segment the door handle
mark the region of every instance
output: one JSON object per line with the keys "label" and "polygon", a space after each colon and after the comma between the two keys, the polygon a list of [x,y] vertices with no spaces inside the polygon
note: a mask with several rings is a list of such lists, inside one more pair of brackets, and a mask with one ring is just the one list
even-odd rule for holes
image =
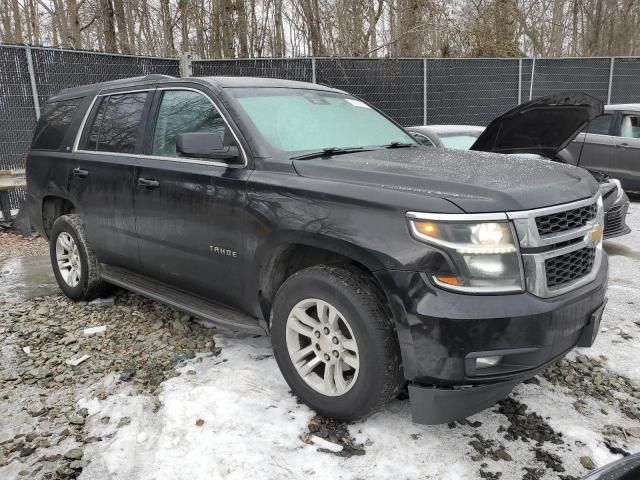
{"label": "door handle", "polygon": [[80,178],[85,178],[89,175],[89,171],[78,167],[77,167],[72,170],[73,174],[74,175]]}
{"label": "door handle", "polygon": [[158,188],[160,184],[157,180],[142,178],[138,178],[137,182],[138,186],[142,187],[146,189],[153,189]]}

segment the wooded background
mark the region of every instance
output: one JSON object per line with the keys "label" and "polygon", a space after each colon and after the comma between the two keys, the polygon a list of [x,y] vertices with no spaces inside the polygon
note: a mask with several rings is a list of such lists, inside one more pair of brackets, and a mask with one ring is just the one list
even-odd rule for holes
{"label": "wooded background", "polygon": [[130,54],[173,56],[189,51],[200,58],[331,56],[378,57],[417,57],[620,56],[640,54],[640,0],[288,0],[0,0],[0,43],[40,45]]}

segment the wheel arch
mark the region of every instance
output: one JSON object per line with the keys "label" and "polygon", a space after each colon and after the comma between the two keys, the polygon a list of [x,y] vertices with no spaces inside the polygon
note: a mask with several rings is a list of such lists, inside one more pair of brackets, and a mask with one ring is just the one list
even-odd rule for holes
{"label": "wheel arch", "polygon": [[373,272],[384,268],[383,260],[362,248],[352,243],[329,237],[321,235],[317,236],[298,236],[273,243],[267,248],[262,248],[256,256],[259,265],[258,276],[258,292],[261,311],[267,321],[270,317],[271,307],[274,298],[279,288],[285,280],[298,271],[311,266],[323,264],[335,265],[342,264],[369,274],[377,286],[383,291]]}
{"label": "wheel arch", "polygon": [[42,214],[42,224],[44,233],[48,239],[54,223],[60,216],[78,212],[74,203],[68,199],[64,197],[53,195],[48,195],[42,198],[41,210]]}

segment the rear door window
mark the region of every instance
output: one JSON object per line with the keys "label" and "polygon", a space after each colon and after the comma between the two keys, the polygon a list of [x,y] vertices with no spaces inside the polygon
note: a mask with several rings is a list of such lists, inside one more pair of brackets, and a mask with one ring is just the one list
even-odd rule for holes
{"label": "rear door window", "polygon": [[147,92],[135,92],[137,93],[116,94],[103,97],[95,116],[85,143],[85,150],[130,154],[135,153],[140,142],[143,132],[143,115],[147,98]]}
{"label": "rear door window", "polygon": [[587,128],[587,133],[594,134],[605,135],[609,135],[613,115],[609,114],[604,114],[595,118],[590,124]]}
{"label": "rear door window", "polygon": [[626,138],[640,139],[640,114],[623,114],[621,119],[620,136]]}
{"label": "rear door window", "polygon": [[46,104],[36,128],[32,144],[32,149],[54,150],[58,150],[73,119],[79,105],[82,99],[73,99]]}

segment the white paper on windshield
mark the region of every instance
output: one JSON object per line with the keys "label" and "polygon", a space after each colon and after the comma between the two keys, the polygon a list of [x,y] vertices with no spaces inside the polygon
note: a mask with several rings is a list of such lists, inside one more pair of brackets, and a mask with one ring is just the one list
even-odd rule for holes
{"label": "white paper on windshield", "polygon": [[362,108],[370,108],[368,105],[361,101],[354,99],[350,99],[349,98],[345,99],[347,102],[354,106]]}

